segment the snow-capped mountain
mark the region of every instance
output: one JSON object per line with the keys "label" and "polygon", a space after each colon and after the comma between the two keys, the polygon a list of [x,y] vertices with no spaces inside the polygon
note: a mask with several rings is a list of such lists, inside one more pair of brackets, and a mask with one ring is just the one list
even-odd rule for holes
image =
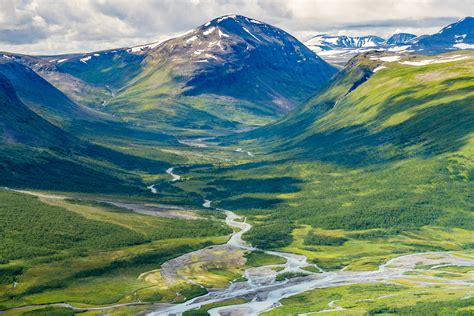
{"label": "snow-capped mountain", "polygon": [[423,54],[434,54],[461,49],[474,49],[474,17],[466,17],[441,29],[438,33],[431,35],[418,38],[411,47],[415,52]]}
{"label": "snow-capped mountain", "polygon": [[[134,121],[169,127],[172,131],[178,128],[207,129],[213,127],[236,128],[248,124],[255,125],[267,123],[281,116],[309,97],[337,71],[293,36],[278,28],[254,19],[238,15],[226,15],[212,20],[180,36],[163,41],[137,46],[120,48],[94,52],[55,56],[29,56],[17,54],[0,53],[0,59],[4,55],[30,67],[72,96],[76,93],[67,88],[78,82],[85,88],[80,91],[94,91],[99,88],[104,97],[102,102],[92,102],[91,106]],[[88,103],[89,97],[81,94],[77,98]]]}
{"label": "snow-capped mountain", "polygon": [[334,36],[326,34],[321,34],[313,37],[304,43],[310,48],[310,49],[317,53],[323,51],[338,49],[346,49],[369,48],[377,47],[385,43],[385,39],[375,36],[370,36],[352,37],[343,35],[341,36]]}
{"label": "snow-capped mountain", "polygon": [[385,44],[389,46],[396,45],[405,45],[410,43],[413,39],[417,37],[416,35],[408,33],[396,33],[389,37],[385,42]]}
{"label": "snow-capped mountain", "polygon": [[343,65],[351,58],[357,54],[372,50],[386,50],[394,52],[415,52],[420,54],[431,55],[457,50],[468,49],[474,49],[474,17],[466,17],[441,29],[438,33],[431,35],[424,35],[418,36],[408,33],[398,33],[394,34],[385,40],[379,37],[375,36],[352,37],[348,36],[333,36],[326,34],[317,35],[305,42],[308,47],[328,62],[336,64]]}
{"label": "snow-capped mountain", "polygon": [[[266,103],[271,102],[273,106],[284,112],[293,107],[302,95],[310,95],[314,88],[328,80],[335,70],[294,37],[280,29],[260,21],[239,15],[226,15],[208,22],[181,36],[165,41],[148,52],[143,64],[148,68],[169,69],[183,86],[182,93],[187,95],[218,94]],[[296,93],[288,87],[292,87],[300,92]]]}
{"label": "snow-capped mountain", "polygon": [[386,40],[380,37],[371,35],[367,36],[354,37],[342,35],[338,36],[334,36],[326,34],[317,35],[305,42],[305,45],[327,61],[331,63],[343,66],[349,59],[358,54],[372,50],[381,50],[402,51],[408,49],[407,43],[411,40],[416,37],[416,35],[404,33],[393,34],[388,40]]}

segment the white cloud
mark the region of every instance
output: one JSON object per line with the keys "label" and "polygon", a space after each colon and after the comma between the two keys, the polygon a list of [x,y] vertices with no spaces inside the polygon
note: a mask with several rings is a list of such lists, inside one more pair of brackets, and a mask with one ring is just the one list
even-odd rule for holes
{"label": "white cloud", "polygon": [[27,53],[47,54],[99,50],[117,47],[137,45],[180,34],[218,16],[232,13],[246,15],[280,27],[303,40],[315,34],[322,33],[387,36],[396,31],[410,32],[419,34],[436,32],[439,28],[460,18],[469,15],[474,15],[474,2],[469,0],[450,1],[446,0],[320,0],[135,0],[1,0],[0,5],[0,50]]}

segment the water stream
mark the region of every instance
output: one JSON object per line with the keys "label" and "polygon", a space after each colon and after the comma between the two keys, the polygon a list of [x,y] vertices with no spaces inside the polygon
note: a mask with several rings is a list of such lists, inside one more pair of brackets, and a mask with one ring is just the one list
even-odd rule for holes
{"label": "water stream", "polygon": [[[175,316],[211,303],[220,302],[236,298],[245,298],[250,300],[246,303],[219,307],[209,310],[210,315],[214,316],[251,315],[256,315],[279,306],[282,299],[318,288],[324,288],[352,284],[389,281],[405,277],[406,272],[414,269],[416,264],[420,262],[433,263],[441,263],[451,265],[463,265],[474,266],[474,259],[459,258],[447,253],[436,252],[430,253],[413,254],[397,257],[380,266],[378,270],[372,271],[354,271],[342,270],[331,272],[325,272],[315,265],[307,263],[307,257],[297,254],[274,251],[262,251],[268,254],[285,258],[284,269],[278,272],[274,269],[276,265],[250,268],[245,271],[246,282],[231,283],[227,288],[210,290],[208,294],[201,296],[179,304],[156,304],[153,312],[147,315],[171,315]],[[260,250],[250,245],[242,239],[242,235],[249,231],[253,227],[244,218],[230,211],[216,208],[215,210],[224,212],[226,216],[225,223],[235,230],[226,245],[248,251]],[[286,272],[306,273],[306,275],[280,281],[275,280],[276,275]],[[319,273],[312,272],[302,269],[309,266],[313,266],[320,270]],[[211,208],[211,201],[204,199],[203,207]],[[438,278],[444,282],[464,282]],[[172,170],[168,173],[173,176]],[[431,258],[434,254],[437,258]],[[341,307],[333,307],[338,310]]]}

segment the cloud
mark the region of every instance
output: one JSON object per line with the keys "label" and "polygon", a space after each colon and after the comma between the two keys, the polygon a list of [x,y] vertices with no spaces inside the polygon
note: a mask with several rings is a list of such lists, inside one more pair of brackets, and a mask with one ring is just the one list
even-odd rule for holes
{"label": "cloud", "polygon": [[455,6],[451,0],[255,0],[75,0],[1,0],[0,5],[0,50],[36,54],[51,54],[97,50],[141,44],[152,41],[160,40],[183,33],[218,16],[232,13],[246,15],[276,25],[303,40],[310,36],[320,33],[375,35],[385,37],[396,31],[414,32],[418,34],[433,33],[443,26],[467,15],[474,15],[474,2],[470,0],[456,0]]}

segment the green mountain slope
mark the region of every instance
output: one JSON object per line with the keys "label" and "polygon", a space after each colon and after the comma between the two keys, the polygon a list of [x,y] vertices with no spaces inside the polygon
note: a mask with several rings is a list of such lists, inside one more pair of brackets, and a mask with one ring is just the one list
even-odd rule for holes
{"label": "green mountain slope", "polygon": [[[137,47],[124,48],[80,54],[49,56],[32,56],[4,53],[4,60],[14,60],[34,70],[76,101],[100,111],[105,112],[138,126],[165,130],[178,134],[214,133],[264,125],[282,116],[313,94],[314,90],[326,82],[337,70],[325,62],[294,37],[282,30],[262,22],[242,16],[229,15],[217,18],[181,36],[159,43],[153,43]],[[64,100],[52,100],[53,93],[47,93],[43,100],[39,100],[41,93],[36,93],[30,100],[44,110],[43,103],[65,103]],[[11,76],[10,81],[15,85],[15,78]],[[24,90],[19,90],[22,99]]]}
{"label": "green mountain slope", "polygon": [[140,170],[150,172],[160,172],[169,165],[159,160],[150,160],[126,154],[89,143],[75,137],[49,122],[31,110],[19,99],[14,88],[7,78],[0,73],[0,171],[2,175],[0,185],[11,187],[20,187],[89,192],[124,192],[131,193],[143,192],[145,186],[137,175],[132,173]]}
{"label": "green mountain slope", "polygon": [[30,146],[46,146],[59,148],[69,146],[73,146],[78,141],[47,121],[32,111],[21,102],[17,96],[14,89],[7,78],[0,73],[0,109],[1,113],[0,117],[1,135],[2,143],[11,144],[22,144]]}
{"label": "green mountain slope", "polygon": [[[256,225],[247,236],[248,240],[260,247],[269,248],[288,247],[287,251],[303,253],[326,268],[340,267],[349,264],[369,269],[393,254],[437,250],[454,250],[467,249],[474,234],[474,199],[472,193],[474,189],[474,81],[472,77],[474,66],[474,56],[471,51],[434,57],[402,56],[399,61],[393,56],[372,53],[356,57],[336,78],[299,109],[275,124],[241,135],[238,144],[233,144],[233,148],[244,148],[254,154],[249,163],[217,169],[195,170],[195,183],[203,187],[204,194],[217,205],[238,210]],[[326,236],[346,238],[346,243],[330,245],[317,243]]]}
{"label": "green mountain slope", "polygon": [[105,116],[85,107],[77,104],[72,101],[61,92],[37,74],[31,69],[15,61],[0,59],[0,73],[7,77],[15,89],[18,95],[26,105],[36,112],[59,125],[66,126],[70,125],[72,121],[86,121],[96,121]]}
{"label": "green mountain slope", "polygon": [[234,129],[247,125],[261,125],[269,122],[287,112],[309,96],[316,88],[326,81],[335,73],[335,69],[328,65],[292,36],[270,25],[241,16],[225,16],[213,20],[179,37],[166,41],[150,51],[144,60],[142,72],[132,80],[107,104],[106,109],[132,121],[150,125],[161,125],[175,130],[198,129]]}
{"label": "green mountain slope", "polygon": [[250,137],[263,139],[262,145],[269,145],[272,149],[300,159],[315,159],[345,164],[350,166],[403,159],[411,157],[427,157],[460,150],[468,144],[474,128],[474,109],[472,105],[474,96],[474,87],[471,73],[474,66],[474,56],[470,51],[448,55],[441,55],[436,58],[405,57],[395,62],[383,62],[391,56],[368,54],[354,58],[346,69],[338,75],[332,83],[290,116],[279,122],[250,134]]}

